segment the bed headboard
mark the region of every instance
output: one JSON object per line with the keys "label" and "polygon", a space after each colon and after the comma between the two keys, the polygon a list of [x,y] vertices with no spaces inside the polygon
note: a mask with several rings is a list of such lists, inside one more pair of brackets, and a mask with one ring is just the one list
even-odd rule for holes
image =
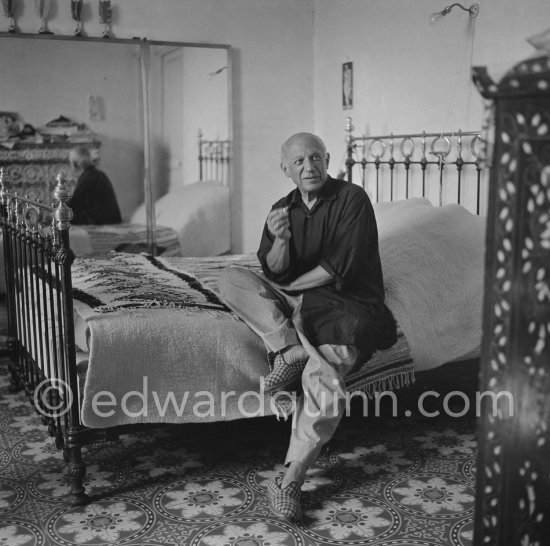
{"label": "bed headboard", "polygon": [[487,185],[484,168],[481,131],[460,131],[445,133],[427,133],[423,131],[412,134],[393,134],[378,136],[354,136],[351,117],[346,120],[346,180],[361,184],[374,202],[393,201],[415,197],[426,197],[435,205],[439,206],[450,203],[457,203],[479,215],[486,215]]}
{"label": "bed headboard", "polygon": [[202,130],[199,130],[198,139],[198,143],[199,153],[198,157],[199,161],[199,181],[208,181],[212,180],[220,182],[224,185],[229,185],[230,147],[230,141],[217,138],[213,140],[204,139]]}

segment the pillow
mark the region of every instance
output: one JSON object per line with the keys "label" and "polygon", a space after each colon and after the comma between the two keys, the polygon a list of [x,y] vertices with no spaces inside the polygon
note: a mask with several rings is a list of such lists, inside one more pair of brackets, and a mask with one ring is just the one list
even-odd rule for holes
{"label": "pillow", "polygon": [[[155,204],[156,225],[173,228],[177,233],[180,243],[182,256],[207,256],[218,255],[230,250],[230,217],[229,188],[216,181],[201,181],[172,190],[157,200]],[[129,219],[131,223],[146,224],[145,204],[141,204]]]}

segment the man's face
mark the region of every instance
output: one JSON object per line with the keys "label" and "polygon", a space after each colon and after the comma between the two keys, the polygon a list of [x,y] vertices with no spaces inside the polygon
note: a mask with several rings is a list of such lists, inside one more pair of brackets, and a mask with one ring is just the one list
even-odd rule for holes
{"label": "man's face", "polygon": [[327,171],[329,160],[329,155],[321,141],[312,135],[298,135],[288,142],[283,155],[281,167],[286,176],[291,178],[301,192],[316,195],[324,185],[327,179]]}

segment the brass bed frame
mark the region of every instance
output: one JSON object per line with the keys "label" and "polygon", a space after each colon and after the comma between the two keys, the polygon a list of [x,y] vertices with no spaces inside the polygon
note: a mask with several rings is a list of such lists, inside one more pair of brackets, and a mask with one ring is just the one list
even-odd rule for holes
{"label": "brass bed frame", "polygon": [[198,141],[199,181],[205,181],[212,180],[220,182],[225,185],[229,184],[230,164],[231,152],[230,145],[230,141],[226,139],[205,139],[202,130],[199,130]]}
{"label": "brass bed frame", "polygon": [[69,245],[69,231],[72,212],[66,203],[70,196],[65,177],[60,174],[54,192],[55,204],[48,205],[8,191],[3,168],[0,172],[0,201],[7,297],[9,369],[11,374],[10,390],[14,392],[23,389],[55,440],[56,446],[63,449],[64,458],[68,462],[72,493],[76,505],[88,502],[82,484],[85,474],[85,467],[81,455],[81,446],[94,440],[93,431],[86,431],[81,424],[78,403],[73,403],[73,393],[78,392],[73,312],[71,266],[75,257]]}
{"label": "brass bed frame", "polygon": [[[414,197],[430,198],[433,204],[440,206],[448,202],[462,204],[478,215],[484,213],[487,192],[486,183],[483,177],[484,169],[484,142],[481,131],[464,131],[433,133],[423,132],[411,134],[393,134],[378,136],[354,136],[352,118],[346,118],[346,145],[345,174],[347,181],[355,181],[354,172],[358,177],[359,181],[374,202],[392,201]],[[465,186],[464,179],[473,173],[473,196],[468,191],[472,188],[470,180]]]}

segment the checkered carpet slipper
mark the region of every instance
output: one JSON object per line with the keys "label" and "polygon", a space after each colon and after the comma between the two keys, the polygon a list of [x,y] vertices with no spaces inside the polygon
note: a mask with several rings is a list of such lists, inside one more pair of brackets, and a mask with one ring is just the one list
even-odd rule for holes
{"label": "checkered carpet slipper", "polygon": [[284,360],[282,355],[278,354],[274,360],[272,371],[265,377],[264,388],[266,393],[282,390],[291,385],[299,381],[306,364],[307,360],[294,362],[296,363],[287,364]]}
{"label": "checkered carpet slipper", "polygon": [[267,487],[267,491],[271,509],[274,514],[285,519],[293,521],[301,519],[301,508],[300,504],[301,486],[296,482],[292,482],[282,490],[281,485],[281,478],[275,478],[268,483]]}

